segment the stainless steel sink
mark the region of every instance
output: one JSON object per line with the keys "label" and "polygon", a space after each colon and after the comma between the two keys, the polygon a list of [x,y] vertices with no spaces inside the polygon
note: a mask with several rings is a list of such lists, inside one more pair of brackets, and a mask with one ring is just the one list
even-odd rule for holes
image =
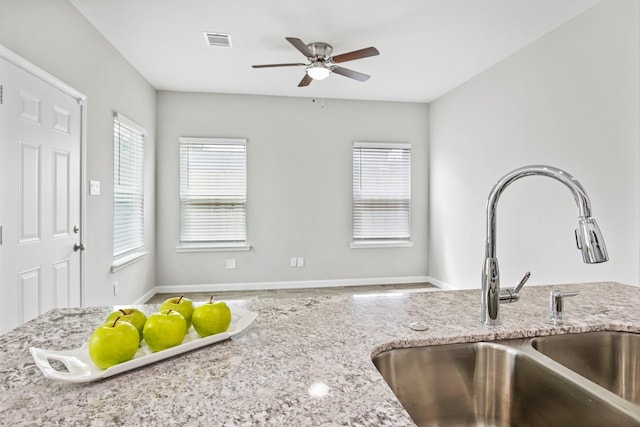
{"label": "stainless steel sink", "polygon": [[585,386],[568,376],[535,360],[535,356],[545,359],[522,340],[514,340],[501,343],[490,343],[486,342],[392,349],[373,356],[374,364],[418,426],[595,426],[640,426],[640,411],[636,413],[600,396],[598,391]]}
{"label": "stainless steel sink", "polygon": [[539,337],[532,340],[531,345],[541,353],[621,397],[640,406],[640,335],[622,332],[603,331],[587,333]]}

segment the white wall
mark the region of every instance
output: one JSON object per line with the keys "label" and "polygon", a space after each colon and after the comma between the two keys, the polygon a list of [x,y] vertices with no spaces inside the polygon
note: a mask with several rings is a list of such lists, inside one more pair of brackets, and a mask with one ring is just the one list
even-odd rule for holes
{"label": "white wall", "polygon": [[[427,272],[427,240],[428,106],[424,104],[325,100],[323,109],[320,100],[260,96],[159,92],[157,113],[158,129],[158,171],[157,182],[158,260],[157,285],[210,284],[258,284],[266,282],[292,282],[290,286],[300,286],[300,281],[390,277],[425,276]],[[235,137],[248,139],[248,239],[253,249],[249,252],[176,253],[179,237],[179,189],[178,140],[181,136],[204,137]],[[399,141],[412,143],[412,237],[415,244],[413,248],[350,249],[352,190],[352,142],[357,141]],[[292,256],[305,256],[304,268],[290,268],[289,261]],[[237,259],[237,270],[226,270],[224,261],[229,258]]]}
{"label": "white wall", "polygon": [[[616,280],[628,283],[639,282],[639,171],[639,6],[635,0],[609,0],[582,15],[431,104],[433,105],[326,100],[324,109],[309,99],[161,92],[158,96],[146,82],[66,0],[0,0],[0,43],[88,95],[87,178],[102,181],[102,196],[87,197],[85,272],[88,305],[132,302],[156,285],[154,246],[158,251],[157,285],[248,283],[390,277],[431,276],[453,287],[478,287],[483,253],[486,196],[497,179],[508,171],[525,164],[548,163],[572,172],[586,187],[609,248],[611,262],[596,266],[583,265],[572,240],[577,211],[569,194],[559,183],[543,178],[526,178],[505,191],[499,205],[498,250],[504,283],[516,281],[525,270],[533,270],[532,283]],[[249,139],[249,237],[252,252],[186,254],[174,252],[178,237],[177,138],[184,135],[245,137]],[[351,231],[351,143],[356,140],[413,142],[413,248],[355,250],[348,247]],[[146,259],[115,274],[110,274],[112,218],[112,112],[119,111],[147,127],[146,195],[146,246],[152,252]],[[155,223],[156,107],[158,118],[157,228]],[[290,256],[305,256],[307,266],[296,269],[288,267]],[[238,269],[225,270],[224,260],[236,257]],[[120,282],[120,297],[112,297],[112,284]]]}
{"label": "white wall", "polygon": [[[87,222],[84,228],[86,249],[85,254],[85,305],[100,305],[128,303],[136,300],[153,288],[155,281],[155,184],[155,91],[113,48],[84,18],[67,0],[0,0],[0,43],[11,50],[88,96],[87,145],[86,162],[88,179],[101,181],[102,196],[87,196],[86,211]],[[144,260],[114,274],[110,272],[112,257],[113,133],[113,111],[121,112],[145,127],[148,132],[145,142],[145,246],[151,252]],[[119,281],[120,293],[118,297],[113,296],[113,281]]]}
{"label": "white wall", "polygon": [[529,164],[550,164],[564,169],[581,181],[591,198],[594,216],[599,222],[609,250],[610,262],[598,265],[583,264],[572,233],[576,225],[577,211],[571,195],[563,185],[551,179],[538,177],[526,178],[511,185],[500,199],[498,211],[498,253],[503,286],[515,283],[529,269],[532,273],[531,284],[610,280],[637,284],[639,253],[639,75],[639,3],[634,0],[608,0],[593,8],[434,102],[430,109],[430,275],[452,287],[479,287],[484,250],[486,201],[491,188],[502,175],[518,167]]}

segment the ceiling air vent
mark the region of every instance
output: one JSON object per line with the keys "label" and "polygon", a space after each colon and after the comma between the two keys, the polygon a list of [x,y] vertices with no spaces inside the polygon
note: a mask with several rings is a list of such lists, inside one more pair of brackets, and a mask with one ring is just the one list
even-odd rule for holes
{"label": "ceiling air vent", "polygon": [[231,46],[231,35],[229,34],[217,33],[203,32],[206,41],[209,46],[221,47],[225,47],[230,48]]}

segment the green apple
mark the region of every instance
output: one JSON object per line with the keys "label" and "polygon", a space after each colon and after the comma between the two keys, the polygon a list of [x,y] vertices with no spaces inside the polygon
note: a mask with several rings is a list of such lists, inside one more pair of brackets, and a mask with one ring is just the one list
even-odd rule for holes
{"label": "green apple", "polygon": [[173,310],[177,311],[182,314],[187,324],[187,329],[191,326],[192,322],[192,318],[194,307],[192,301],[184,296],[178,297],[173,297],[166,300],[160,305],[159,311],[168,310]]}
{"label": "green apple", "polygon": [[122,321],[119,316],[114,322],[106,323],[98,327],[93,333],[90,339],[88,348],[90,357],[97,367],[102,369],[106,369],[117,364],[127,361],[133,358],[137,351],[139,346],[139,337],[137,329],[130,322]]}
{"label": "green apple", "polygon": [[227,331],[231,322],[231,311],[227,305],[223,302],[213,303],[213,298],[212,296],[209,302],[195,308],[192,319],[194,329],[200,337],[205,337]]}
{"label": "green apple", "polygon": [[172,310],[164,310],[159,312],[151,314],[146,321],[143,331],[144,340],[150,349],[155,352],[176,346],[182,343],[188,329],[184,318],[180,312]]}
{"label": "green apple", "polygon": [[120,309],[111,313],[106,319],[104,323],[110,323],[119,317],[121,322],[122,321],[128,322],[135,326],[139,333],[139,340],[142,341],[143,337],[143,330],[147,317],[144,313],[139,310],[135,308],[127,308],[125,309]]}

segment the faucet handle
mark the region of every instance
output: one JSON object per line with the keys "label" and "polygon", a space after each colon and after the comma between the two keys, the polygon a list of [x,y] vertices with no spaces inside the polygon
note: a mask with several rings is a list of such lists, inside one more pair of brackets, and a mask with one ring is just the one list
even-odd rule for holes
{"label": "faucet handle", "polygon": [[519,292],[528,280],[530,277],[531,273],[527,272],[516,286],[515,288],[508,288],[500,290],[500,303],[508,303],[517,302],[519,299]]}
{"label": "faucet handle", "polygon": [[564,303],[564,297],[572,297],[578,295],[578,291],[565,292],[558,290],[552,290],[550,293],[550,318],[554,321],[563,321]]}
{"label": "faucet handle", "polygon": [[530,278],[531,274],[530,272],[526,272],[522,279],[521,280],[514,289],[514,293],[516,293],[517,294],[522,288],[528,280]]}

